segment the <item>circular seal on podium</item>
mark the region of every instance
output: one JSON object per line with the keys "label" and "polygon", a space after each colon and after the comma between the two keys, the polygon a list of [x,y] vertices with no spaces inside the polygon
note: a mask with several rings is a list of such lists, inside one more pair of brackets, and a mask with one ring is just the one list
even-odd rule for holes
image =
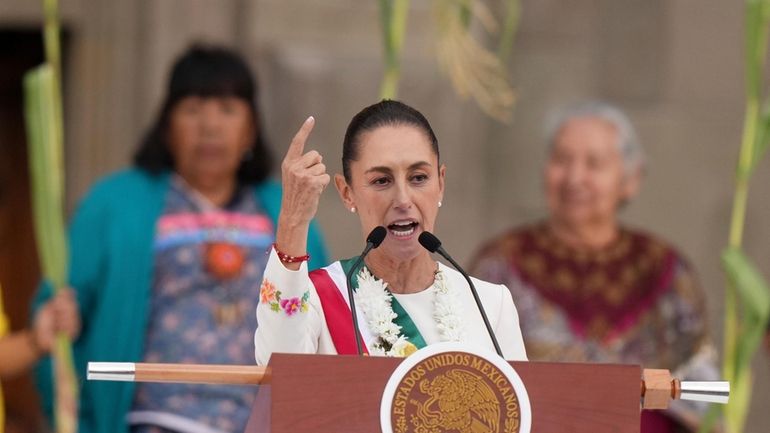
{"label": "circular seal on podium", "polygon": [[383,393],[380,414],[381,427],[384,433],[428,433],[451,432],[474,433],[529,433],[531,426],[531,407],[525,386],[516,372],[510,364],[493,352],[463,343],[439,343],[425,347],[406,358],[391,375]]}

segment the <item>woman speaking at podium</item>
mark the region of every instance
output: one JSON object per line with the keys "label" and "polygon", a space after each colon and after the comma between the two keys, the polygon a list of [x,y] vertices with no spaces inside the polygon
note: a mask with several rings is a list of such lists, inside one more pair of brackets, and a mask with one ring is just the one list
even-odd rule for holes
{"label": "woman speaking at podium", "polygon": [[[364,237],[380,225],[381,243],[356,266],[355,259],[341,260],[323,269],[307,273],[307,238],[309,224],[316,212],[321,194],[330,181],[321,155],[315,150],[305,152],[305,143],[314,125],[314,118],[308,118],[292,140],[282,164],[283,201],[277,226],[276,241],[271,251],[260,290],[260,301],[256,310],[259,325],[255,335],[255,354],[258,364],[266,365],[272,352],[294,353],[355,354],[358,350],[352,323],[345,273],[352,274],[353,302],[363,344],[362,350],[370,355],[405,356],[426,345],[443,341],[466,342],[492,349],[493,344],[466,280],[460,273],[434,260],[418,240],[420,233],[432,231],[441,205],[445,182],[445,167],[439,161],[438,141],[427,119],[418,111],[400,102],[385,100],[361,110],[350,122],[343,143],[343,174],[335,175],[334,182],[345,207],[358,217]],[[496,335],[502,355],[508,360],[525,360],[526,356],[516,310],[509,291],[505,286],[474,280],[491,328]]]}

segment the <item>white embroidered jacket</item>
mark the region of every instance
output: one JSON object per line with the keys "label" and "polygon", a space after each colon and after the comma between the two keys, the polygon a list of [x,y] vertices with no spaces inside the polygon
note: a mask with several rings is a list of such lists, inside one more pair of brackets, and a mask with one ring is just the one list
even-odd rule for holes
{"label": "white embroidered jacket", "polygon": [[[257,365],[266,365],[272,352],[333,354],[337,353],[329,331],[319,297],[309,277],[306,261],[297,271],[285,269],[275,251],[271,250],[260,292],[260,302],[256,310],[258,326],[254,339]],[[527,360],[517,312],[507,287],[475,279],[473,281],[505,358],[509,360]],[[476,305],[467,283],[460,273],[439,263],[439,267],[445,276],[447,285],[465,288],[459,292],[460,302],[464,307],[462,313],[466,327],[466,342],[494,351],[494,347]],[[410,316],[428,345],[442,341],[432,314],[436,288],[432,287],[414,294],[392,294]],[[344,299],[348,302],[344,273],[338,261],[324,269],[339,287]],[[374,339],[367,327],[362,312],[357,307],[357,314],[362,336],[369,348]],[[275,296],[280,291],[280,301]]]}

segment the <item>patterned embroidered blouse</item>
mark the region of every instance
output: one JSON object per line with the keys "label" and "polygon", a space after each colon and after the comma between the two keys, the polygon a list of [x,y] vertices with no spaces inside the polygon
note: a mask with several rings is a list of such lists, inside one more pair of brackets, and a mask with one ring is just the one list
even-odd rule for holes
{"label": "patterned embroidered blouse", "polygon": [[[547,361],[640,364],[644,367],[670,369],[679,379],[714,380],[718,377],[715,354],[708,337],[704,295],[689,265],[675,250],[660,240],[647,234],[622,229],[617,240],[603,250],[589,252],[572,250],[552,235],[546,224],[542,223],[509,232],[484,246],[474,259],[470,268],[474,276],[509,287],[518,310],[525,344],[530,360]],[[688,424],[695,424],[705,409],[704,405],[684,404],[677,400],[672,408],[673,415]]]}
{"label": "patterned embroidered blouse", "polygon": [[[155,278],[152,291],[151,311],[144,362],[225,364],[253,364],[253,331],[257,325],[253,312],[257,306],[259,286],[267,259],[266,251],[274,240],[272,222],[259,208],[252,194],[242,190],[224,209],[216,208],[184,184],[176,178],[168,195],[164,212],[158,223],[155,241]],[[256,388],[245,386],[226,386],[140,383],[137,387],[135,401],[128,418],[134,432],[176,431],[210,433],[243,431],[250,412]],[[231,267],[224,276],[211,271],[213,259]],[[212,249],[224,247],[224,254],[212,255]]]}

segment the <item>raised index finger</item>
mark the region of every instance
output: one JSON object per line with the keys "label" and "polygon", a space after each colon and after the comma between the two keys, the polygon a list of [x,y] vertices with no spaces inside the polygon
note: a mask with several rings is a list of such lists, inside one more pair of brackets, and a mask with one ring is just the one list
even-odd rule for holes
{"label": "raised index finger", "polygon": [[314,125],[314,118],[310,115],[293,138],[286,153],[286,159],[296,159],[302,156],[307,138],[312,130]]}

